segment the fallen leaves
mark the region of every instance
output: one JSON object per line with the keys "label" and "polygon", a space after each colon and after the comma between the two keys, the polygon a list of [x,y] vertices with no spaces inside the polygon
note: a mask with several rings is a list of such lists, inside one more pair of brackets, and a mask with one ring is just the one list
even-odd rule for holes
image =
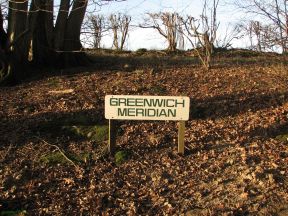
{"label": "fallen leaves", "polygon": [[[254,65],[224,65],[206,72],[195,66],[174,66],[156,70],[141,68],[131,72],[113,71],[106,71],[87,74],[49,78],[31,82],[15,87],[0,89],[0,143],[1,162],[0,169],[0,196],[1,208],[24,208],[31,214],[95,215],[99,214],[116,215],[206,215],[285,214],[287,210],[288,152],[286,139],[274,139],[278,135],[285,138],[280,132],[287,130],[288,97],[286,73],[274,70],[273,66]],[[73,136],[67,130],[63,130],[58,125],[84,125],[88,122],[103,122],[104,94],[179,95],[188,95],[191,99],[191,120],[186,123],[185,143],[186,154],[183,158],[177,154],[177,126],[175,122],[121,122],[117,143],[120,154],[117,158],[104,155],[105,142],[101,145],[90,137],[94,134],[89,132],[86,136]],[[35,135],[50,143],[54,143],[68,155],[80,155],[84,152],[89,152],[88,156],[76,171],[71,163],[50,165],[41,163],[39,158],[55,149],[36,140]],[[40,129],[45,125],[51,125],[44,130]],[[124,156],[123,152],[129,152],[129,157]]]}

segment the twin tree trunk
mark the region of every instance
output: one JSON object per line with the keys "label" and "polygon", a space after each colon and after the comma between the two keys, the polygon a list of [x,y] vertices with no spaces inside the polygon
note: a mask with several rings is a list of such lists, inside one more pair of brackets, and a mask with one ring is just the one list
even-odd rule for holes
{"label": "twin tree trunk", "polygon": [[[55,65],[63,67],[81,65],[87,63],[84,53],[80,52],[82,46],[80,42],[80,35],[81,27],[87,7],[88,0],[74,0],[73,3],[72,10],[70,7],[71,0],[61,0],[60,7],[55,26],[53,23],[53,14],[54,0],[32,0],[28,10],[28,0],[15,0],[9,2],[8,28],[8,32],[10,48],[9,48],[13,61],[9,63],[13,66],[22,65],[29,62],[29,61],[36,65]],[[16,69],[15,71],[20,71]]]}

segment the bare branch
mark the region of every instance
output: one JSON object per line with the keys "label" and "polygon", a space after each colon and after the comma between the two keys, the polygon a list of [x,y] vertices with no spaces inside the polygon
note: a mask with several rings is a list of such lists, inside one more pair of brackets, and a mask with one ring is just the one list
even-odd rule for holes
{"label": "bare branch", "polygon": [[[139,25],[140,28],[149,28],[157,30],[158,33],[165,38],[165,39],[168,43],[168,50],[171,51],[175,51],[177,47],[178,42],[181,38],[182,33],[179,27],[181,18],[179,14],[175,13],[164,12],[161,12],[157,13],[148,13],[145,15],[149,16],[145,19],[144,23]],[[181,44],[182,48],[185,45]]]}

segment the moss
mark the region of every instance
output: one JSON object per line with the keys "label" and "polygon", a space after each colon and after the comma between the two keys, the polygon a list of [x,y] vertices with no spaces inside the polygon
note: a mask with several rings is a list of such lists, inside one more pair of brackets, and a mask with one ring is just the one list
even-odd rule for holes
{"label": "moss", "polygon": [[50,78],[49,78],[47,82],[47,83],[49,87],[52,87],[56,88],[61,86],[61,83],[59,79],[57,78],[52,78],[54,77]]}
{"label": "moss", "polygon": [[108,131],[109,129],[107,125],[75,125],[71,126],[67,125],[69,126],[64,126],[61,128],[79,137],[86,138],[87,138],[90,140],[92,140],[98,142],[102,142],[108,139]]}
{"label": "moss", "polygon": [[70,159],[73,161],[80,163],[86,163],[87,161],[90,157],[90,153],[86,152],[79,154],[70,154]]}
{"label": "moss", "polygon": [[[52,164],[50,165],[57,164],[67,165],[71,163],[59,152],[54,152],[52,153],[51,153],[41,157],[40,160],[40,162],[47,164]],[[70,160],[76,163],[84,163],[89,159],[90,155],[90,154],[86,152],[86,153],[77,154],[73,154],[71,153],[66,155]]]}
{"label": "moss", "polygon": [[115,161],[116,165],[120,165],[126,161],[128,160],[129,154],[127,151],[122,151],[124,150],[116,152],[114,158],[115,156]]}
{"label": "moss", "polygon": [[0,216],[22,216],[27,215],[27,214],[26,210],[6,210],[4,211],[0,211]]}
{"label": "moss", "polygon": [[135,51],[137,52],[145,52],[149,51],[145,48],[140,48]]}
{"label": "moss", "polygon": [[276,139],[280,141],[287,142],[288,142],[288,134],[284,134],[276,136]]}
{"label": "moss", "polygon": [[148,50],[144,48],[141,48],[137,50],[134,52],[138,55],[142,55],[146,53],[147,53]]}
{"label": "moss", "polygon": [[53,153],[43,156],[40,157],[40,162],[48,164],[64,164],[68,163],[68,162],[60,152],[57,152]]}
{"label": "moss", "polygon": [[93,137],[92,136],[93,140],[100,142],[104,141],[108,139],[109,127],[108,125],[99,125],[97,126],[96,127],[96,133]]}
{"label": "moss", "polygon": [[135,72],[134,73],[138,75],[139,76],[141,76],[145,74],[145,72],[146,71],[137,69],[133,71]]}

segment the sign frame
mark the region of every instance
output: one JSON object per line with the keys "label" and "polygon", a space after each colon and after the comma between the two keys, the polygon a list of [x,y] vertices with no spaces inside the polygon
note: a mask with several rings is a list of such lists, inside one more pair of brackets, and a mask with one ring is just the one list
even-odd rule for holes
{"label": "sign frame", "polygon": [[[113,153],[115,149],[116,145],[116,135],[117,127],[116,120],[142,120],[165,121],[178,121],[178,153],[184,156],[184,151],[185,147],[184,143],[185,133],[185,123],[189,120],[190,102],[190,98],[185,96],[158,96],[136,95],[105,95],[105,118],[109,120],[109,130],[108,149],[109,153]],[[151,108],[151,105],[156,105],[156,109]],[[148,108],[144,105],[150,105]],[[119,117],[119,113],[123,115]],[[170,110],[174,107],[173,111]]]}
{"label": "sign frame", "polygon": [[161,121],[159,120],[176,121],[186,121],[189,119],[190,101],[190,97],[178,96],[164,96],[130,95],[105,95],[105,119],[127,120],[154,120]]}

